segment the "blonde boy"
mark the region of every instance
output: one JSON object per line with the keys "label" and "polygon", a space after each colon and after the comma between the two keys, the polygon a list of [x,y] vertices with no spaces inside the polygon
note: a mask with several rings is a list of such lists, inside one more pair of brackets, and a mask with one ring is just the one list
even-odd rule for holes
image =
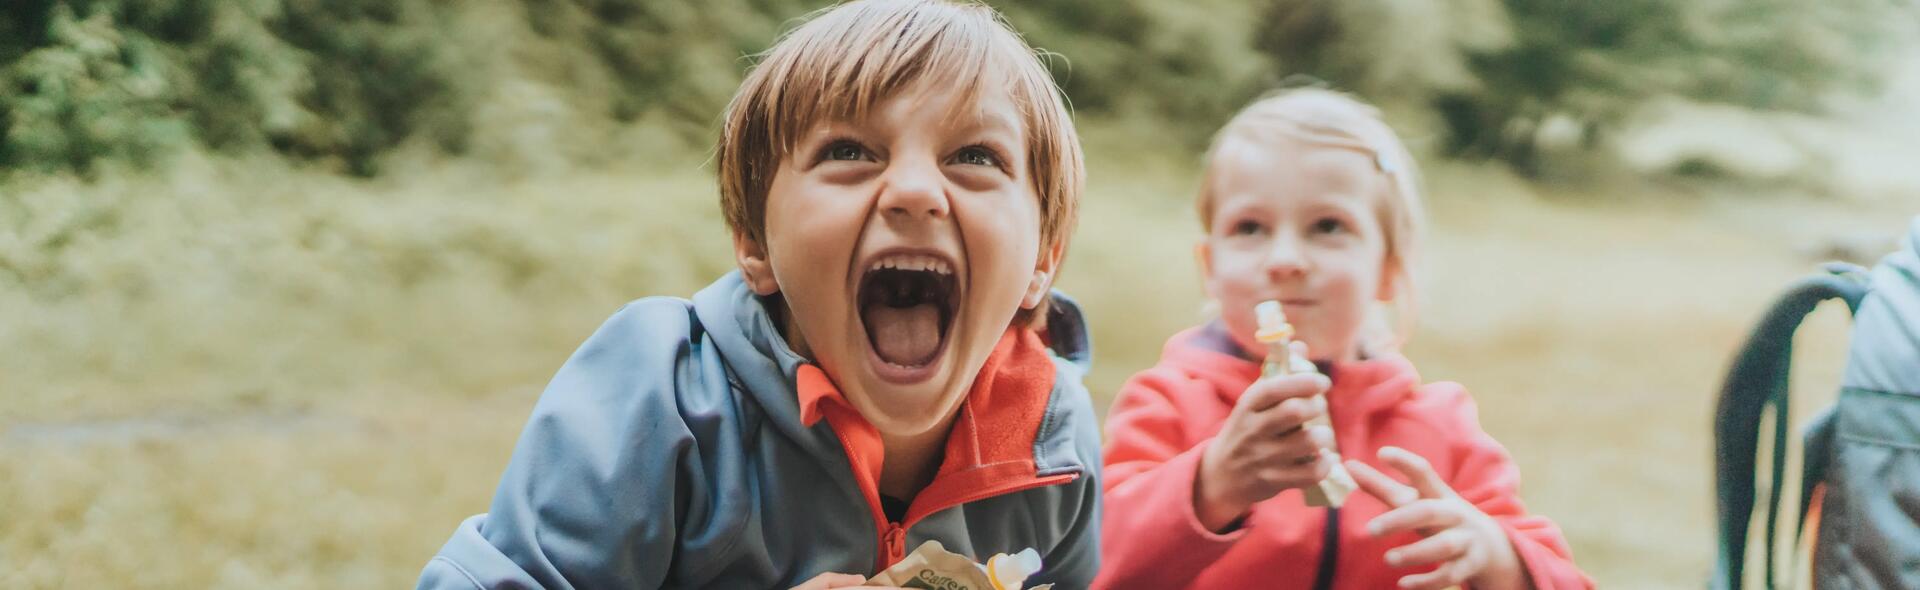
{"label": "blonde boy", "polygon": [[721,198],[740,267],[689,299],[649,298],[630,303],[597,331],[561,369],[534,410],[488,513],[467,519],[422,574],[420,587],[622,587],[827,588],[854,585],[927,539],[974,558],[1035,547],[1044,558],[1039,581],[1083,588],[1098,569],[1099,446],[1096,422],[1081,380],[1091,355],[1079,311],[1050,288],[1072,225],[1083,175],[1080,150],[1063,102],[1033,51],[986,6],[914,0],[866,0],[825,10],[775,44],[745,80],[729,107],[718,149]]}

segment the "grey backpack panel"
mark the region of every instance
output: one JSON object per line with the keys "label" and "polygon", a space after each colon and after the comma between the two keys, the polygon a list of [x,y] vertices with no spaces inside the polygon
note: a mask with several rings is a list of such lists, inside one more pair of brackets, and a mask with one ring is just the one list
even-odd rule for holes
{"label": "grey backpack panel", "polygon": [[1920,397],[1847,388],[1838,405],[1838,437],[1828,469],[1814,559],[1816,587],[1825,589],[1920,588],[1920,444]]}
{"label": "grey backpack panel", "polygon": [[1858,327],[1854,333],[1843,386],[1891,393],[1920,394],[1920,332],[1920,218],[1916,218],[1898,251],[1885,257],[1872,271],[1871,283],[1875,288],[1862,303],[1858,315]]}
{"label": "grey backpack panel", "polygon": [[1900,250],[1886,257],[1871,273],[1871,290],[1858,308],[1841,398],[1836,409],[1836,435],[1827,461],[1824,496],[1813,563],[1815,587],[1825,589],[1920,588],[1920,221],[1917,217]]}

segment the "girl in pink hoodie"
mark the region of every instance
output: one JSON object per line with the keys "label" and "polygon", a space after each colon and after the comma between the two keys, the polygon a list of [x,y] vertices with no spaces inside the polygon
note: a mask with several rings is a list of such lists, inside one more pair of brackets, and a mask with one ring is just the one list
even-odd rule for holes
{"label": "girl in pink hoodie", "polygon": [[[1103,567],[1095,586],[1106,588],[1524,588],[1590,588],[1593,583],[1574,565],[1565,539],[1549,519],[1527,513],[1518,498],[1518,469],[1503,448],[1479,427],[1472,399],[1455,383],[1422,383],[1412,364],[1395,352],[1412,320],[1412,271],[1422,219],[1416,168],[1407,151],[1374,109],[1342,93],[1302,88],[1260,100],[1239,113],[1217,136],[1208,154],[1197,206],[1207,236],[1196,248],[1207,292],[1218,306],[1219,318],[1170,338],[1158,365],[1136,375],[1123,387],[1108,420],[1102,539]],[[1313,360],[1320,373],[1260,378],[1266,347],[1255,339],[1257,303],[1278,299],[1298,334],[1295,352]],[[1300,489],[1324,479],[1341,460],[1361,488],[1337,508],[1307,507]],[[1325,414],[1332,427],[1306,423]]]}

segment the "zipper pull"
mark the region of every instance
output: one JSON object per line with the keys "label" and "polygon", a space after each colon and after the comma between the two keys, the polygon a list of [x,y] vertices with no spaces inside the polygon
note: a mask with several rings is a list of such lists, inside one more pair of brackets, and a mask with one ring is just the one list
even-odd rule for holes
{"label": "zipper pull", "polygon": [[886,547],[887,563],[888,567],[904,558],[905,554],[905,529],[896,523],[889,523],[889,527],[885,535],[884,540]]}

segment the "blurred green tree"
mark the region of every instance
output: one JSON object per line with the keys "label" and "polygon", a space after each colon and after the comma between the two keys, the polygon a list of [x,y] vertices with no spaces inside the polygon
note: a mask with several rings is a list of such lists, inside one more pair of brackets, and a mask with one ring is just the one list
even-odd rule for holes
{"label": "blurred green tree", "polygon": [[[99,161],[147,162],[189,144],[229,153],[266,150],[360,175],[377,174],[382,155],[412,140],[463,154],[483,125],[482,106],[509,80],[531,80],[554,90],[575,115],[609,124],[665,125],[694,146],[709,142],[719,113],[754,56],[803,15],[830,4],[827,0],[501,0],[473,3],[444,0],[16,0],[0,13],[0,165],[16,169],[89,170]],[[1431,123],[1446,155],[1507,161],[1534,174],[1548,152],[1588,157],[1644,103],[1669,96],[1763,110],[1818,111],[1833,91],[1871,89],[1880,77],[1873,51],[1912,29],[1913,13],[1892,0],[1444,0],[1026,0],[994,3],[1032,44],[1051,52],[1047,61],[1080,115],[1143,122],[1193,148],[1244,103],[1290,76],[1305,74]],[[474,38],[464,25],[486,22],[500,38]]]}
{"label": "blurred green tree", "polygon": [[1545,144],[1566,143],[1577,157],[1587,157],[1642,104],[1657,97],[1672,97],[1758,109],[1817,113],[1831,92],[1869,92],[1879,84],[1882,63],[1873,57],[1914,20],[1912,10],[1884,0],[1456,0],[1443,2],[1400,0],[1274,0],[1259,18],[1256,45],[1275,58],[1281,71],[1307,73],[1369,97],[1430,109],[1444,133],[1443,152],[1454,157],[1502,159],[1524,173],[1538,173]]}
{"label": "blurred green tree", "polygon": [[1252,22],[1257,6],[1246,2],[1210,0],[1171,3],[1148,0],[1043,0],[1000,3],[1010,23],[1038,48],[1052,53],[1048,64],[1078,113],[1107,117],[1144,119],[1169,131],[1188,148],[1200,147],[1242,106],[1281,80],[1271,58],[1254,50]]}
{"label": "blurred green tree", "polygon": [[453,51],[446,3],[419,0],[21,0],[0,16],[0,81],[0,163],[15,168],[88,170],[101,159],[148,163],[169,149],[194,142],[222,152],[270,148],[294,157],[334,162],[346,171],[362,175],[374,174],[380,153],[419,133],[456,152],[468,134],[475,86],[470,67]]}
{"label": "blurred green tree", "polygon": [[764,50],[790,22],[828,3],[802,0],[520,0],[529,27],[541,38],[579,47],[613,82],[614,87],[604,116],[621,123],[631,123],[650,111],[659,111],[682,135],[703,140],[717,127],[717,118],[750,64],[750,56]]}
{"label": "blurred green tree", "polygon": [[[142,163],[188,139],[185,121],[173,112],[171,88],[164,73],[165,59],[157,46],[144,38],[123,36],[106,17],[79,19],[64,5],[53,5],[39,19],[38,35],[7,36],[17,42],[1,50],[8,54],[9,65],[0,72],[0,125],[4,125],[5,141],[0,143],[0,161],[7,165],[88,170],[96,158],[109,157]],[[26,52],[21,40],[37,42],[40,46]]]}

